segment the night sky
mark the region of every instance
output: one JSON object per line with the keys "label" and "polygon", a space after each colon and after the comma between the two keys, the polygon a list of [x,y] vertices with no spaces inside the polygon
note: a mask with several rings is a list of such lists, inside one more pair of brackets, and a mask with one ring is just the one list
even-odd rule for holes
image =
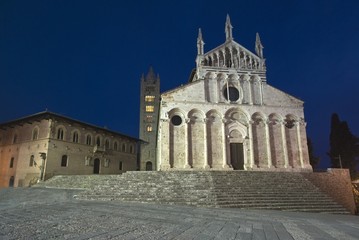
{"label": "night sky", "polygon": [[330,118],[333,112],[338,113],[341,119],[347,121],[353,134],[359,136],[359,76],[359,0],[325,0],[279,1],[251,0],[215,1],[211,0],[167,1],[56,0],[0,0],[0,122],[4,122],[46,110],[126,134],[138,138],[140,77],[151,65],[160,76],[162,92],[176,87],[187,82],[191,71],[195,66],[197,29],[202,28],[206,52],[225,42],[224,26],[227,13],[231,16],[234,40],[253,52],[256,32],[260,33],[267,65],[267,80],[269,84],[304,101],[308,136],[312,139],[316,155],[321,157],[321,167],[327,167],[329,160],[326,154],[329,148]]}

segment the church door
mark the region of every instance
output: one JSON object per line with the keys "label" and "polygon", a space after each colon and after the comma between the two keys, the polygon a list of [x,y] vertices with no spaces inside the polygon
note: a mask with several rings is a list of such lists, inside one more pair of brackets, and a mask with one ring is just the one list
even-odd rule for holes
{"label": "church door", "polygon": [[95,174],[99,174],[100,166],[100,161],[97,157],[94,161],[94,166],[93,173]]}
{"label": "church door", "polygon": [[230,156],[231,164],[234,170],[243,170],[244,168],[244,162],[243,147],[243,143],[230,143]]}
{"label": "church door", "polygon": [[146,161],[146,171],[152,171],[152,162],[148,161],[147,163]]}

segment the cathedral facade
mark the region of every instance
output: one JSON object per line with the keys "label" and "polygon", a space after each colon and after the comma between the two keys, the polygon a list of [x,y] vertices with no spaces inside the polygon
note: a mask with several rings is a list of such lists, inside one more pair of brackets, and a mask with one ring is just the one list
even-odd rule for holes
{"label": "cathedral facade", "polygon": [[256,35],[255,54],[233,40],[231,19],[227,16],[225,27],[226,40],[223,44],[205,53],[201,28],[198,33],[196,67],[190,77],[189,83],[161,94],[160,108],[158,126],[156,166],[156,170],[253,170],[276,171],[312,171],[309,161],[306,132],[306,124],[304,120],[303,101],[296,98],[269,85],[266,78],[266,66],[263,54],[263,48],[259,35]]}

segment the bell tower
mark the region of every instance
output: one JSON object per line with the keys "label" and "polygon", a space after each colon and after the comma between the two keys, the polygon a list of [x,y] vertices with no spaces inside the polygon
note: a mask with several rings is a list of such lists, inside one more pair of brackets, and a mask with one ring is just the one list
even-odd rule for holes
{"label": "bell tower", "polygon": [[159,113],[160,91],[160,79],[158,74],[155,74],[151,66],[146,76],[143,74],[141,78],[140,111],[139,138],[146,142],[142,144],[140,154],[140,170],[143,171],[148,170],[146,171],[156,170],[156,158],[157,136],[157,132]]}

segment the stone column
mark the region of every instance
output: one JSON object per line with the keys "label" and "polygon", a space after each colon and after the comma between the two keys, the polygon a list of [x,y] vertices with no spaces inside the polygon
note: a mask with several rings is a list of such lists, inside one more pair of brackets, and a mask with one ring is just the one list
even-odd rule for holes
{"label": "stone column", "polygon": [[228,155],[226,150],[227,146],[227,140],[225,132],[225,126],[226,120],[224,117],[222,120],[222,147],[223,163],[223,169],[230,169],[228,162]]}
{"label": "stone column", "polygon": [[159,126],[158,136],[157,145],[157,165],[159,169],[157,170],[168,170],[172,167],[170,165],[169,144],[170,144],[169,139],[170,135],[169,130],[169,120],[167,119],[160,119]]}
{"label": "stone column", "polygon": [[268,124],[269,124],[269,120],[267,120],[263,123],[265,123],[265,127],[266,141],[267,158],[268,169],[269,168],[271,168],[273,166],[271,156],[270,139],[269,129]]}
{"label": "stone column", "polygon": [[207,120],[209,119],[205,118],[203,119],[204,135],[204,140],[203,138],[204,144],[204,164],[203,168],[206,169],[210,169],[210,166],[208,162],[208,157],[207,136]]}
{"label": "stone column", "polygon": [[284,167],[287,168],[288,168],[289,164],[288,157],[288,151],[286,141],[285,125],[285,121],[282,120],[280,123],[281,125],[281,129],[283,148],[284,163]]}
{"label": "stone column", "polygon": [[190,119],[188,118],[185,119],[184,130],[184,139],[186,140],[184,146],[185,147],[184,152],[184,161],[185,159],[184,169],[190,169],[191,167],[189,163],[188,150],[188,145],[189,141],[188,136],[188,124],[190,124]]}
{"label": "stone column", "polygon": [[250,164],[250,168],[254,168],[254,162],[253,145],[253,140],[252,125],[254,122],[253,120],[249,120],[248,128],[249,136],[250,153],[250,160],[249,158]]}
{"label": "stone column", "polygon": [[299,122],[295,122],[295,124],[297,135],[298,147],[299,153],[300,165],[302,169],[304,166],[303,157],[302,146],[301,137],[300,128],[300,124]]}

